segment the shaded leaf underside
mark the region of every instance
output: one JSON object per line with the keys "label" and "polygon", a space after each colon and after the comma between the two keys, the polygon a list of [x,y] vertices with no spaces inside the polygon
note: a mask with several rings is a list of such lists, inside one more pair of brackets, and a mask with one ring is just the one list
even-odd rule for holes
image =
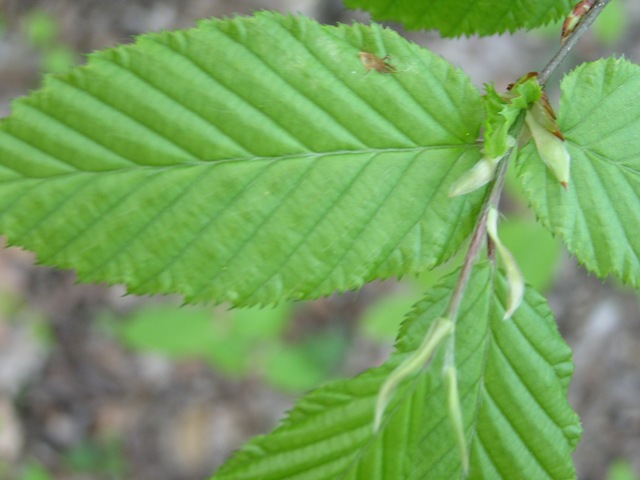
{"label": "shaded leaf underside", "polygon": [[558,125],[564,134],[571,157],[571,177],[567,191],[548,173],[533,146],[529,145],[520,153],[518,163],[521,180],[537,215],[552,232],[560,235],[567,247],[586,267],[602,277],[612,273],[623,281],[636,286],[640,285],[640,218],[638,214],[638,200],[640,196],[640,113],[640,67],[625,60],[611,58],[580,66],[562,81],[562,94],[558,116]]}
{"label": "shaded leaf underside", "polygon": [[[370,280],[431,268],[455,252],[472,227],[483,193],[451,200],[446,194],[451,183],[479,159],[476,143],[482,112],[479,95],[466,76],[438,57],[377,26],[324,27],[308,19],[261,12],[256,17],[205,21],[197,29],[141,36],[136,44],[93,54],[87,67],[75,69],[69,75],[49,77],[44,89],[14,104],[13,113],[0,127],[0,230],[15,244],[34,250],[42,263],[77,269],[82,281],[124,282],[132,293],[182,293],[188,301],[227,300],[237,305],[268,303],[285,298],[308,298],[357,287]],[[362,50],[390,60],[397,73],[369,72],[358,56]]]}
{"label": "shaded leaf underside", "polygon": [[524,29],[529,29],[542,26],[552,21],[562,20],[571,10],[573,2],[569,0],[539,0],[533,1],[517,0],[500,1],[490,0],[432,0],[421,2],[410,0],[346,0],[347,5],[352,8],[362,8],[372,13],[376,20],[390,20],[402,22],[404,26],[410,29],[438,29],[443,35],[448,37],[473,34],[490,35]]}
{"label": "shaded leaf underside", "polygon": [[[388,362],[351,380],[335,382],[322,387],[303,398],[280,427],[270,434],[251,441],[214,476],[215,480],[286,479],[306,480],[335,479],[396,479],[459,478],[461,474],[460,457],[447,415],[446,398],[442,378],[443,355],[437,355],[429,369],[401,385],[390,405],[380,433],[373,436],[372,425],[376,395],[391,370],[417,347],[432,321],[444,312],[455,279],[452,275],[444,285],[435,288],[415,308],[403,325],[395,352]],[[489,267],[483,264],[473,275],[462,308],[456,335],[456,358],[466,435],[471,447],[470,479],[520,478],[523,471],[531,478],[566,479],[574,477],[571,454],[580,434],[579,421],[565,399],[572,369],[570,348],[562,341],[544,299],[529,289],[524,302],[511,321],[502,321],[507,295],[506,281],[501,277],[494,279]]]}

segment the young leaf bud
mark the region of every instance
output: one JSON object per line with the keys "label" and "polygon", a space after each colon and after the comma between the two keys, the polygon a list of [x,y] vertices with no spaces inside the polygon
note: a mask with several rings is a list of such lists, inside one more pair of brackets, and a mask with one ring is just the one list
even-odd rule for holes
{"label": "young leaf bud", "polygon": [[492,180],[495,175],[497,165],[501,157],[492,159],[488,158],[484,158],[479,161],[468,171],[460,178],[452,184],[448,196],[453,197],[472,192],[483,186]]}
{"label": "young leaf bud", "polygon": [[419,347],[395,368],[387,378],[380,390],[377,398],[373,426],[374,433],[378,431],[382,422],[383,415],[390,400],[397,387],[402,381],[420,371],[431,358],[438,347],[454,330],[454,323],[448,318],[441,317],[434,322],[428,331]]}
{"label": "young leaf bud", "polygon": [[505,272],[509,288],[509,296],[507,310],[502,318],[505,320],[509,319],[521,304],[524,296],[525,288],[525,282],[515,259],[511,253],[500,240],[497,233],[498,215],[498,210],[494,207],[490,207],[487,216],[487,232],[489,236],[494,243],[497,251],[505,266]]}
{"label": "young leaf bud", "polygon": [[525,119],[526,124],[533,139],[538,153],[545,164],[566,190],[570,177],[570,156],[568,152],[564,138],[555,126],[555,131],[545,127],[538,119],[536,112],[540,111],[539,108],[532,107],[526,114]]}
{"label": "young leaf bud", "polygon": [[585,0],[579,2],[572,11],[566,18],[562,26],[561,43],[564,44],[567,39],[573,32],[582,20],[584,16],[593,6],[596,0]]}

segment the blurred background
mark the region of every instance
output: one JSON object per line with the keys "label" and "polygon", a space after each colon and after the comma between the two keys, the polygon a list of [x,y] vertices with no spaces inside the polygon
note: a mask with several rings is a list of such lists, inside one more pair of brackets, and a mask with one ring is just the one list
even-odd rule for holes
{"label": "blurred background", "polygon": [[[356,292],[264,310],[228,310],[222,307],[180,307],[180,298],[127,297],[123,288],[76,284],[74,273],[37,266],[34,255],[12,248],[0,250],[0,479],[15,480],[200,480],[206,478],[249,437],[270,431],[299,394],[325,381],[350,376],[383,362],[390,352],[397,327],[407,310],[441,275],[456,266],[456,262],[416,278],[371,284]],[[515,182],[511,178],[503,208],[508,215],[500,233],[518,259],[528,281],[547,295],[563,334],[575,353],[576,368],[569,399],[582,418],[585,432],[575,455],[580,480],[631,480],[640,478],[640,318],[638,294],[614,281],[604,282],[585,273],[549,234],[536,225]],[[0,116],[9,115],[11,100],[39,87],[45,72],[62,72],[84,61],[85,53],[133,40],[134,36],[145,32],[191,27],[198,18],[250,13],[257,8],[303,13],[325,23],[369,21],[363,12],[346,11],[338,0],[0,0]],[[541,69],[559,46],[559,24],[513,36],[440,40],[436,33],[406,33],[409,39],[426,46],[465,70],[478,86],[494,80],[500,90],[526,72]],[[592,30],[573,51],[563,69],[615,53],[640,62],[640,4],[631,0],[614,0]],[[559,71],[550,83],[551,97],[558,99]]]}

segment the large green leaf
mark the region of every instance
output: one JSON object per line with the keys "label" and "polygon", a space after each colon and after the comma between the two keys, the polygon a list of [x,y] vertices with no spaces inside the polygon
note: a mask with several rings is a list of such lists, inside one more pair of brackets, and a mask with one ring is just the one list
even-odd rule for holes
{"label": "large green leaf", "polygon": [[636,286],[640,284],[640,137],[640,67],[625,60],[611,58],[580,66],[562,81],[562,94],[558,116],[558,124],[566,138],[571,160],[571,178],[566,191],[547,170],[531,143],[520,153],[518,161],[521,180],[537,215],[552,232],[561,236],[570,251],[591,270],[600,276],[614,274],[623,281]]}
{"label": "large green leaf", "polygon": [[529,29],[542,26],[554,20],[559,20],[567,15],[576,2],[571,0],[539,0],[533,1],[511,0],[429,0],[418,2],[412,0],[346,0],[346,4],[352,8],[362,8],[371,12],[376,20],[392,20],[402,22],[408,29],[438,29],[444,36],[477,35],[489,35],[522,29]]}
{"label": "large green leaf", "polygon": [[[452,255],[470,231],[483,193],[450,200],[447,195],[450,184],[479,159],[476,142],[482,118],[480,94],[465,75],[438,57],[378,25],[326,27],[306,18],[262,13],[250,18],[204,21],[197,29],[141,36],[136,44],[94,54],[87,65],[64,76],[49,77],[43,90],[13,104],[13,115],[0,125],[0,229],[13,243],[36,251],[42,263],[76,269],[84,281],[124,282],[135,293],[180,292],[189,300],[230,300],[237,305],[273,302],[283,298],[307,298],[356,287],[369,280],[428,269]],[[360,58],[360,52],[387,58],[396,71],[378,71]]]}
{"label": "large green leaf", "polygon": [[[450,276],[445,284],[435,288],[415,308],[403,325],[394,353],[388,362],[351,380],[330,383],[305,396],[277,429],[269,435],[253,439],[214,476],[215,480],[294,479],[298,480],[351,479],[449,479],[462,477],[461,461],[447,412],[447,399],[442,376],[443,352],[437,354],[429,369],[399,386],[378,434],[373,434],[372,427],[376,396],[387,375],[418,346],[433,320],[442,315],[451,294],[455,276]],[[559,335],[551,314],[543,299],[532,290],[528,290],[523,303],[510,321],[502,321],[509,288],[502,277],[495,278],[490,267],[485,264],[475,270],[463,303],[456,333],[456,357],[465,430],[470,447],[470,477],[476,479],[523,478],[559,480],[575,477],[571,456],[580,434],[579,420],[566,401],[568,385],[573,368],[570,350]]]}

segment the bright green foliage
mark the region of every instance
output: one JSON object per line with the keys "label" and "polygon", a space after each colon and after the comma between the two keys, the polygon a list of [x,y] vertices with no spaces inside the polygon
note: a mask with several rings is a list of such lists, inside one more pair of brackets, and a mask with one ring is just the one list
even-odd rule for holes
{"label": "bright green foliage", "polygon": [[[432,321],[442,315],[456,279],[454,275],[429,292],[404,323],[398,338],[397,349],[388,362],[351,380],[331,383],[305,396],[278,428],[269,435],[253,439],[213,477],[217,480],[282,479],[396,479],[459,478],[461,466],[459,453],[448,417],[442,373],[443,351],[438,354],[429,368],[401,385],[396,392],[379,433],[374,436],[372,428],[375,401],[380,388],[391,371],[420,344]],[[470,479],[520,478],[525,471],[528,478],[545,479],[571,478],[575,475],[570,455],[579,437],[580,427],[576,416],[566,401],[568,383],[573,369],[570,350],[560,337],[550,312],[543,299],[532,290],[528,290],[523,303],[509,322],[502,319],[508,294],[506,282],[502,277],[495,278],[490,266],[483,264],[476,267],[463,302],[456,332],[456,351],[460,393],[466,437],[470,447]]]}
{"label": "bright green foliage", "polygon": [[[41,263],[76,269],[83,281],[123,282],[134,293],[179,292],[189,301],[230,301],[236,305],[265,304],[288,298],[308,298],[357,287],[370,280],[428,269],[452,256],[470,231],[484,192],[450,200],[446,195],[451,183],[480,158],[476,142],[482,119],[481,97],[465,75],[435,55],[378,26],[324,27],[309,19],[264,13],[251,18],[205,21],[196,29],[142,36],[136,44],[93,54],[87,67],[77,68],[67,75],[49,77],[43,90],[13,104],[13,115],[0,126],[0,230],[13,243],[37,252]],[[358,56],[361,51],[388,57],[397,72],[368,71]]]}
{"label": "bright green foliage", "polygon": [[[93,54],[87,66],[48,79],[43,90],[15,103],[12,116],[0,124],[0,230],[12,243],[35,251],[42,263],[77,269],[81,280],[123,283],[134,293],[182,293],[187,301],[228,301],[237,306],[276,303],[285,299],[312,298],[356,287],[374,279],[424,272],[444,263],[459,249],[480,217],[479,233],[489,211],[493,216],[488,233],[511,267],[515,262],[497,239],[495,194],[479,216],[486,188],[476,188],[493,179],[498,161],[513,147],[521,113],[541,98],[541,87],[526,75],[509,93],[499,94],[489,85],[484,99],[463,73],[431,53],[378,26],[322,26],[307,18],[261,13],[254,17],[204,21],[195,29],[142,36],[136,44]],[[254,439],[221,469],[215,479],[388,479],[459,478],[463,476],[460,452],[469,452],[470,478],[566,479],[575,476],[570,455],[580,436],[579,422],[565,399],[572,367],[570,350],[561,339],[545,302],[529,287],[510,321],[501,318],[520,302],[501,274],[486,262],[474,268],[456,319],[445,316],[458,273],[428,292],[402,325],[395,350],[388,362],[351,380],[331,383],[307,395],[272,434]],[[565,79],[558,122],[573,160],[568,191],[549,172],[531,142],[518,156],[519,177],[538,217],[586,265],[601,276],[612,273],[635,285],[640,284],[640,237],[637,233],[637,200],[640,196],[639,67],[615,58],[580,67]],[[434,0],[427,2],[350,0],[353,6],[369,5],[377,18],[396,18],[415,28],[439,27],[445,35],[485,34],[532,27],[566,15],[574,1]],[[282,316],[253,331],[236,318],[229,339],[202,314],[194,322],[191,336],[178,337],[175,317],[160,325],[154,312],[143,328],[126,338],[143,343],[155,334],[168,354],[214,350],[214,364],[255,353],[256,339],[280,333]],[[309,377],[322,378],[346,347],[341,331],[300,345],[260,350],[268,379],[287,388],[299,388]],[[437,318],[446,318],[455,329],[445,386],[443,377],[444,347],[436,349],[428,369],[420,368],[427,355],[411,363],[387,397],[378,395],[393,371],[415,352]],[[381,412],[379,429],[374,431],[375,399],[390,400]],[[479,148],[477,138],[484,124],[484,146]]]}
{"label": "bright green foliage", "polygon": [[420,2],[412,0],[346,0],[347,7],[362,8],[371,12],[376,20],[392,20],[402,22],[407,29],[437,29],[446,37],[477,34],[482,35],[489,35],[522,29],[529,29],[542,26],[552,21],[561,19],[569,13],[576,2],[569,0],[539,0],[533,1],[511,0],[427,0]]}
{"label": "bright green foliage", "polygon": [[640,112],[637,101],[640,90],[640,67],[625,60],[611,58],[580,66],[563,80],[558,124],[566,139],[571,159],[571,179],[567,190],[547,171],[531,143],[524,148],[519,157],[519,171],[523,185],[538,216],[552,232],[561,236],[570,251],[589,269],[603,277],[612,273],[623,281],[638,286],[640,282],[640,236],[638,232],[638,199],[640,195]]}
{"label": "bright green foliage", "polygon": [[509,92],[500,95],[492,84],[486,85],[485,104],[486,115],[483,152],[488,159],[498,159],[505,155],[508,149],[514,143],[510,138],[509,133],[521,112],[540,99],[542,95],[542,90],[535,76],[517,83]]}
{"label": "bright green foliage", "polygon": [[484,99],[486,118],[484,124],[484,139],[482,151],[483,158],[452,185],[448,195],[453,197],[470,193],[485,185],[493,179],[499,162],[510,150],[515,144],[515,138],[510,135],[511,130],[522,111],[528,109],[532,103],[540,99],[542,95],[542,89],[535,76],[525,75],[507,92],[499,94],[492,84],[486,85],[486,93]]}

